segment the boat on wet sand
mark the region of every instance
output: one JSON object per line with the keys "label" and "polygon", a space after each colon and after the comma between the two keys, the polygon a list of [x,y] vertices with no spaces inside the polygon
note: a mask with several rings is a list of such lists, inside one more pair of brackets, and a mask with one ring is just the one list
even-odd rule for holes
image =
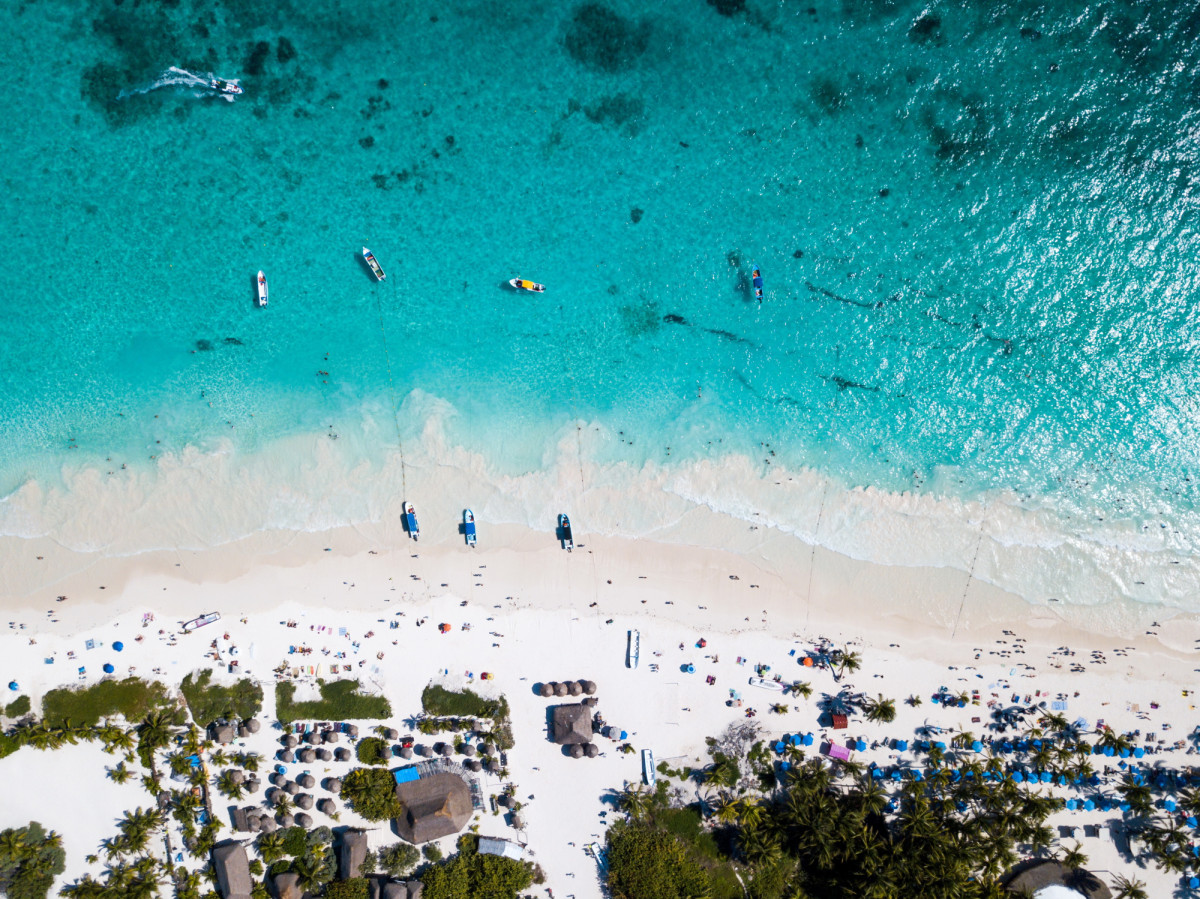
{"label": "boat on wet sand", "polygon": [[471,547],[476,547],[476,527],[473,512],[470,508],[464,511],[464,534],[467,545]]}
{"label": "boat on wet sand", "polygon": [[268,305],[268,286],[266,277],[263,271],[260,270],[257,275],[257,306],[264,307]]}
{"label": "boat on wet sand", "polygon": [[371,271],[379,281],[385,280],[386,276],[382,268],[371,251],[364,246],[362,249],[362,256]]}
{"label": "boat on wet sand", "polygon": [[574,546],[572,530],[569,518],[566,514],[560,514],[559,519],[559,535],[562,547],[566,549],[568,552],[572,552]]}
{"label": "boat on wet sand", "polygon": [[419,540],[419,525],[415,513],[415,508],[411,502],[406,502],[404,506],[404,523],[410,537],[415,541]]}

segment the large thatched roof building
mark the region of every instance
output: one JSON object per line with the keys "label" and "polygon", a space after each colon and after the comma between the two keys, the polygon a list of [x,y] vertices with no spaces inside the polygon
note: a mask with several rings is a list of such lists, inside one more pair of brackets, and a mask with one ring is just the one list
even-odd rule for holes
{"label": "large thatched roof building", "polygon": [[359,869],[365,858],[368,849],[367,836],[365,832],[360,830],[348,830],[342,835],[342,839],[339,849],[339,876],[343,880],[361,876]]}
{"label": "large thatched roof building", "polygon": [[1009,891],[1021,895],[1027,894],[1036,897],[1042,894],[1061,894],[1069,890],[1086,899],[1113,899],[1110,889],[1094,875],[1083,869],[1073,869],[1047,858],[1019,868],[1005,885]]}
{"label": "large thatched roof building", "polygon": [[459,832],[470,819],[473,809],[469,788],[462,778],[452,773],[435,773],[396,785],[396,796],[405,812],[395,820],[395,830],[400,837],[411,843],[418,844]]}
{"label": "large thatched roof building", "polygon": [[212,863],[217,882],[217,891],[223,899],[251,899],[253,884],[249,869],[249,862],[243,844],[233,839],[216,845],[212,851]]}
{"label": "large thatched roof building", "polygon": [[582,704],[569,704],[554,707],[552,712],[553,734],[553,742],[560,744],[584,744],[590,742],[592,738],[592,726],[590,709]]}

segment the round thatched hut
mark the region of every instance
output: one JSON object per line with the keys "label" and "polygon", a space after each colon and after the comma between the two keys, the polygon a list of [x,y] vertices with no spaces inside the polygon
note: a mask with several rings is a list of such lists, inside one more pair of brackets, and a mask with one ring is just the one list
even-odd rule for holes
{"label": "round thatched hut", "polygon": [[310,794],[302,793],[296,796],[295,801],[296,806],[302,809],[307,810],[312,809],[314,802],[313,798]]}
{"label": "round thatched hut", "polygon": [[271,784],[275,786],[280,786],[287,780],[286,775],[278,772],[274,772],[269,775],[268,779]]}
{"label": "round thatched hut", "polygon": [[247,827],[249,832],[256,833],[261,832],[261,819],[257,816],[247,818]]}
{"label": "round thatched hut", "polygon": [[322,813],[327,815],[331,815],[335,813],[337,809],[337,804],[332,798],[324,798],[317,801],[317,810]]}
{"label": "round thatched hut", "polygon": [[480,747],[481,754],[486,755],[490,755],[494,754],[495,748],[492,743],[488,742],[484,742]]}
{"label": "round thatched hut", "polygon": [[467,759],[463,764],[466,769],[477,774],[482,769],[482,765],[480,761],[476,759]]}
{"label": "round thatched hut", "polygon": [[339,742],[339,733],[334,730],[324,732],[323,741],[328,744]]}
{"label": "round thatched hut", "polygon": [[245,786],[248,792],[252,794],[257,793],[260,788],[260,782],[253,774],[246,782]]}
{"label": "round thatched hut", "polygon": [[293,826],[295,822],[293,815],[289,814],[285,814],[278,817],[278,825],[283,828],[288,828]]}
{"label": "round thatched hut", "polygon": [[259,732],[261,728],[261,724],[255,717],[244,720],[243,725],[249,733],[254,734]]}
{"label": "round thatched hut", "polygon": [[453,746],[449,743],[441,743],[439,751],[441,756],[446,757],[452,756],[454,751]]}
{"label": "round thatched hut", "polygon": [[594,695],[597,691],[597,685],[594,681],[588,680],[584,680],[582,683],[584,692],[589,695]]}
{"label": "round thatched hut", "polygon": [[583,687],[580,681],[573,681],[569,683],[568,687],[570,695],[575,696],[581,695],[583,692]]}
{"label": "round thatched hut", "polygon": [[471,743],[464,743],[462,746],[462,753],[469,758],[476,756],[476,749]]}
{"label": "round thatched hut", "polygon": [[231,769],[229,772],[229,778],[232,783],[241,784],[245,782],[245,774],[239,769]]}
{"label": "round thatched hut", "polygon": [[287,763],[293,762],[295,758],[293,751],[289,749],[283,749],[278,752],[277,757],[280,761]]}
{"label": "round thatched hut", "polygon": [[302,773],[297,779],[297,783],[302,787],[306,789],[311,788],[315,783],[314,777],[308,773]]}
{"label": "round thatched hut", "polygon": [[520,829],[524,828],[525,824],[523,817],[519,812],[513,812],[511,815],[511,824],[513,828]]}
{"label": "round thatched hut", "polygon": [[294,748],[297,744],[297,738],[292,734],[285,734],[280,741],[286,748]]}
{"label": "round thatched hut", "polygon": [[249,736],[249,732],[247,728],[243,725],[239,725],[237,729],[237,734],[240,739],[244,739]]}
{"label": "round thatched hut", "polygon": [[562,697],[568,695],[569,691],[568,685],[564,683],[555,683],[555,696]]}
{"label": "round thatched hut", "polygon": [[512,799],[506,792],[497,797],[497,804],[506,808],[512,804]]}
{"label": "round thatched hut", "polygon": [[351,757],[351,753],[346,747],[339,747],[334,752],[334,758],[338,761],[348,761]]}
{"label": "round thatched hut", "polygon": [[585,753],[588,758],[594,758],[598,756],[599,752],[599,747],[593,743],[587,743],[584,747]]}
{"label": "round thatched hut", "polygon": [[270,796],[270,801],[273,805],[277,806],[283,803],[287,794],[283,789],[275,789]]}
{"label": "round thatched hut", "polygon": [[544,698],[548,698],[554,696],[555,692],[555,684],[551,682],[540,684],[539,693]]}
{"label": "round thatched hut", "polygon": [[357,738],[359,734],[359,729],[357,725],[349,724],[346,731],[351,740]]}
{"label": "round thatched hut", "polygon": [[400,757],[404,759],[411,759],[413,756],[413,749],[410,747],[401,747],[399,753]]}
{"label": "round thatched hut", "polygon": [[293,796],[299,793],[300,789],[299,785],[292,781],[288,781],[281,787],[285,792]]}
{"label": "round thatched hut", "polygon": [[398,731],[394,729],[389,728],[384,731],[384,736],[386,740],[390,741],[394,741],[398,739],[399,735]]}
{"label": "round thatched hut", "polygon": [[332,760],[333,756],[330,750],[323,748],[316,750],[316,755],[319,761],[328,761]]}
{"label": "round thatched hut", "polygon": [[569,753],[572,758],[577,759],[583,757],[584,753],[583,745],[578,743],[570,744]]}
{"label": "round thatched hut", "polygon": [[295,824],[306,829],[312,827],[313,819],[307,814],[302,812],[295,816]]}
{"label": "round thatched hut", "polygon": [[277,827],[275,820],[269,817],[262,817],[260,820],[260,828],[262,833],[270,833],[275,831]]}
{"label": "round thatched hut", "polygon": [[341,779],[334,777],[330,777],[325,780],[324,785],[324,789],[330,792],[339,793],[342,787],[342,783]]}
{"label": "round thatched hut", "polygon": [[422,744],[415,745],[415,751],[416,755],[423,757],[429,757],[431,753],[429,748]]}
{"label": "round thatched hut", "polygon": [[320,734],[315,731],[309,731],[304,737],[304,742],[305,742],[311,745],[315,745],[321,743],[322,741]]}
{"label": "round thatched hut", "polygon": [[316,754],[315,750],[306,748],[300,752],[299,757],[300,761],[304,763],[311,763],[316,760]]}

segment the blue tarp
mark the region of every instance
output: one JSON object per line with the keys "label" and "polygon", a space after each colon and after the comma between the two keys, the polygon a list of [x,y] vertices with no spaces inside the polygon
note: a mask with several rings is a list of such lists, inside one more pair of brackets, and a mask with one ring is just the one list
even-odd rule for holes
{"label": "blue tarp", "polygon": [[393,770],[393,775],[396,783],[398,784],[415,781],[419,779],[419,774],[415,765],[405,767]]}

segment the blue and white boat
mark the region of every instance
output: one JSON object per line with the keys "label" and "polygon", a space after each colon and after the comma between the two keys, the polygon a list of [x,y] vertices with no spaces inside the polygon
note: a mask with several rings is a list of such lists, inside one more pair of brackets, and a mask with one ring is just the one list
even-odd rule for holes
{"label": "blue and white boat", "polygon": [[752,265],[752,284],[756,298],[760,304],[763,302],[764,295],[763,290],[763,280],[760,269],[756,265]]}
{"label": "blue and white boat", "polygon": [[560,514],[559,519],[559,533],[562,547],[566,549],[568,552],[572,552],[574,547],[571,525],[567,514]]}
{"label": "blue and white boat", "polygon": [[471,509],[464,510],[464,532],[466,544],[471,547],[476,547],[476,528],[474,515]]}
{"label": "blue and white boat", "polygon": [[404,523],[410,537],[415,541],[419,539],[419,525],[415,513],[415,508],[411,502],[406,502],[404,506]]}
{"label": "blue and white boat", "polygon": [[366,263],[379,282],[385,280],[386,276],[382,268],[371,251],[364,246],[362,249],[362,255]]}
{"label": "blue and white boat", "polygon": [[655,786],[656,778],[655,762],[653,752],[649,749],[642,750],[642,772],[644,783],[651,787]]}
{"label": "blue and white boat", "polygon": [[629,630],[627,640],[627,653],[626,664],[629,669],[637,669],[640,657],[640,632],[637,630]]}

